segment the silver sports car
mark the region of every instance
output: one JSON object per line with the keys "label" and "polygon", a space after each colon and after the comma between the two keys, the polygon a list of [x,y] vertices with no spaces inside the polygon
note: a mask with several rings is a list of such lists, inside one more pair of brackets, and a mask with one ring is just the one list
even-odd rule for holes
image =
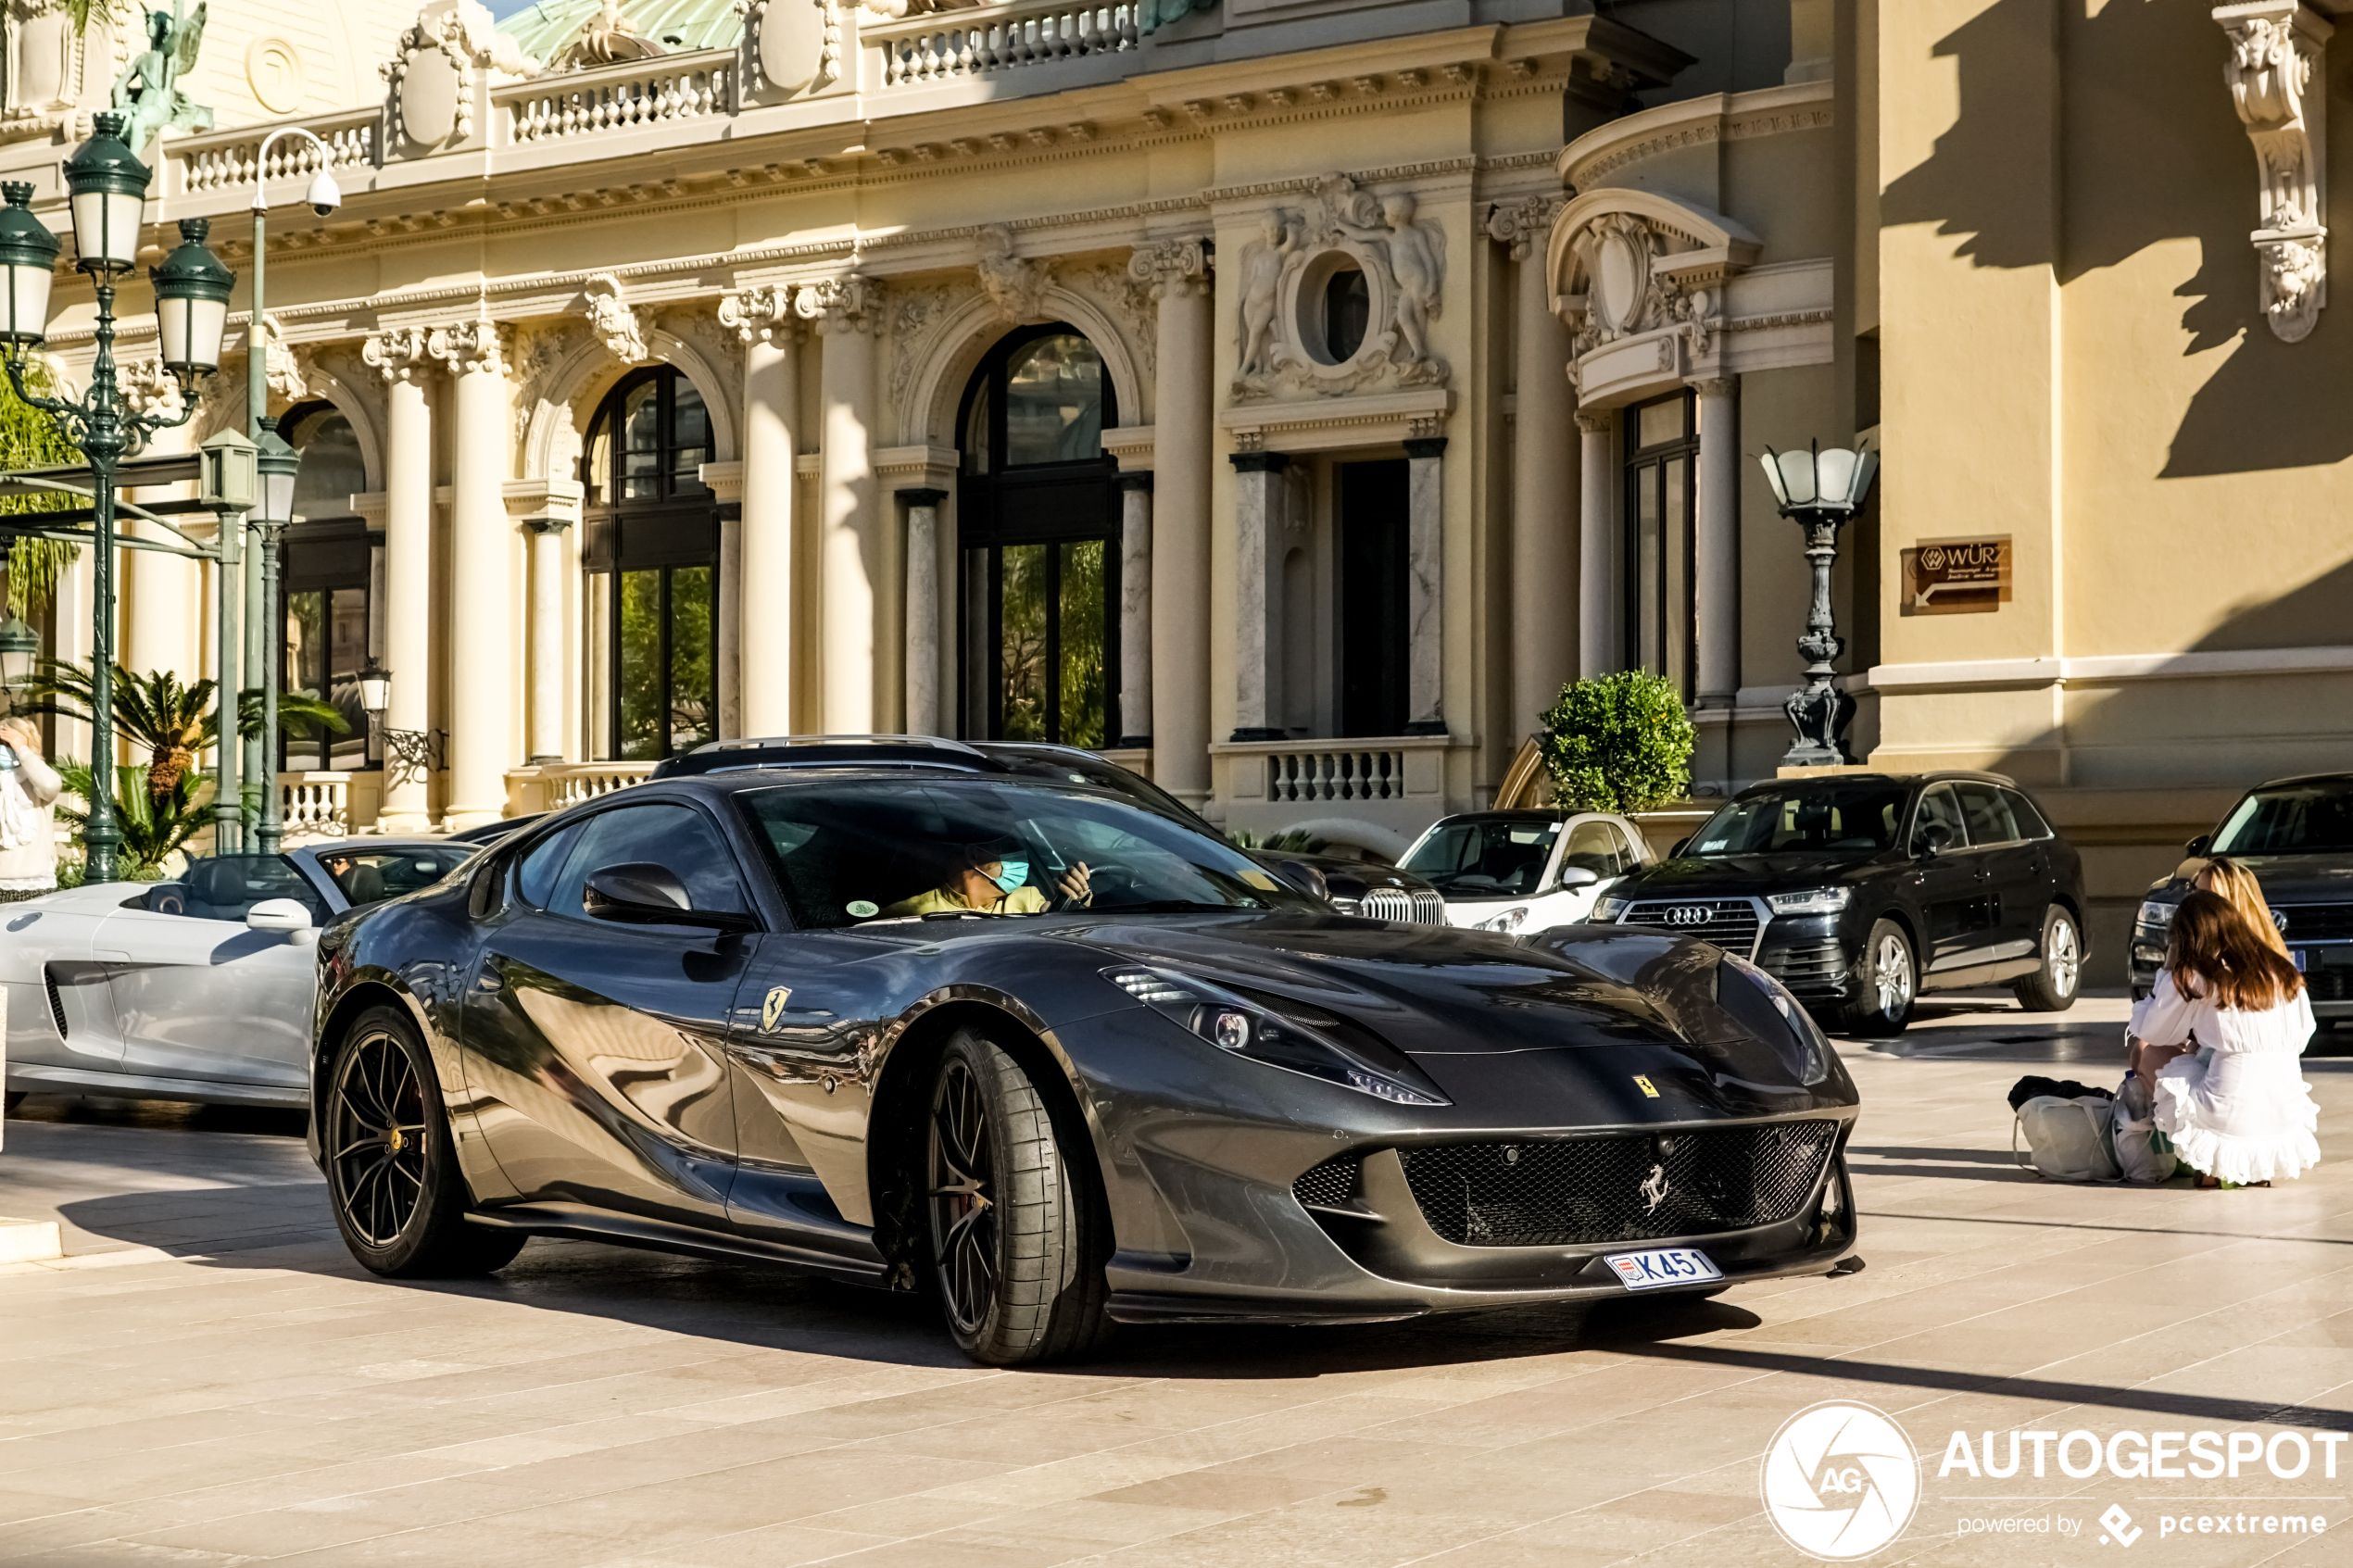
{"label": "silver sports car", "polygon": [[28,1092],[93,1092],[117,1096],[306,1107],[308,1044],[315,985],[314,932],[341,913],[436,883],[476,852],[472,845],[368,838],[308,845],[279,855],[204,858],[173,882],[83,886],[0,907],[0,982],[6,985],[7,1104]]}

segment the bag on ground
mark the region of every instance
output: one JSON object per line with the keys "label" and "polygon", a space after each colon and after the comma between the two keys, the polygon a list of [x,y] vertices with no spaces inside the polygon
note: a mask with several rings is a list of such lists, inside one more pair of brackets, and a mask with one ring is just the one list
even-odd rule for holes
{"label": "bag on ground", "polygon": [[2013,1154],[2021,1134],[2029,1148],[2020,1164],[2031,1164],[2045,1179],[2073,1183],[2115,1183],[2122,1178],[2112,1139],[2113,1101],[2104,1098],[2067,1098],[2041,1096],[2027,1099],[2018,1110],[2014,1129]]}
{"label": "bag on ground", "polygon": [[2151,1081],[2130,1073],[2117,1093],[2111,1126],[2111,1140],[2116,1160],[2124,1180],[2136,1185],[2157,1185],[2170,1179],[2179,1162],[2168,1140],[2157,1130],[2153,1116],[2154,1089]]}

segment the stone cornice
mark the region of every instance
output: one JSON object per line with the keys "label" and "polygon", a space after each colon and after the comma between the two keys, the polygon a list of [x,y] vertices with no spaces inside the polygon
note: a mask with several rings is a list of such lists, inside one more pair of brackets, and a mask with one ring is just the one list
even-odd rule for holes
{"label": "stone cornice", "polygon": [[1557,155],[1557,166],[1564,184],[1581,192],[1623,167],[1688,146],[1826,128],[1835,123],[1834,83],[1820,82],[1760,89],[1738,94],[1716,94],[1666,104],[1604,124],[1579,138]]}

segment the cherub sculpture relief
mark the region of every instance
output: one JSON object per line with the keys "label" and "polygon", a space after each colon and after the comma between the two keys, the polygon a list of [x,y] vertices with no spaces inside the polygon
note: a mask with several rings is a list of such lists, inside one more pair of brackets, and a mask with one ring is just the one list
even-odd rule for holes
{"label": "cherub sculpture relief", "polygon": [[1293,256],[1301,249],[1302,238],[1297,219],[1280,209],[1270,210],[1262,220],[1260,240],[1251,244],[1244,251],[1241,266],[1239,373],[1245,377],[1262,375],[1273,368],[1277,315],[1282,281]]}
{"label": "cherub sculpture relief", "polygon": [[1415,222],[1416,204],[1411,193],[1396,192],[1379,201],[1380,227],[1353,221],[1344,214],[1335,215],[1335,227],[1365,247],[1382,246],[1396,287],[1395,326],[1402,340],[1402,350],[1392,357],[1401,362],[1428,358],[1428,320],[1438,312],[1444,264],[1443,231],[1434,224]]}

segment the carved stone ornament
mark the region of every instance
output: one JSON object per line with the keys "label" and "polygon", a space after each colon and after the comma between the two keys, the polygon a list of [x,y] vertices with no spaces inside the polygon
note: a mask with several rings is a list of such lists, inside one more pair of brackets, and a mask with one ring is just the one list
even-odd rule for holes
{"label": "carved stone ornament", "polygon": [[2276,337],[2294,344],[2309,335],[2326,301],[2324,51],[2333,25],[2296,0],[2253,0],[2216,6],[2211,14],[2230,40],[2225,78],[2255,153],[2259,170],[2259,226],[2250,236],[2259,255],[2259,302]]}
{"label": "carved stone ornament", "polygon": [[715,316],[720,325],[735,332],[742,345],[776,340],[779,333],[789,333],[799,329],[793,315],[793,287],[787,283],[752,287],[723,296]]}
{"label": "carved stone ornament", "polygon": [[[1334,395],[1361,391],[1447,383],[1451,370],[1429,345],[1429,323],[1440,315],[1446,266],[1443,231],[1436,222],[1416,220],[1416,199],[1405,191],[1380,195],[1335,172],[1318,180],[1306,211],[1270,207],[1261,221],[1261,236],[1242,251],[1236,320],[1239,371],[1231,388],[1238,402],[1268,397],[1283,392]],[[1368,312],[1364,340],[1344,357],[1326,339],[1325,299],[1339,273],[1362,271]]]}
{"label": "carved stone ornament", "polygon": [[265,317],[262,334],[267,387],[271,394],[291,403],[303,400],[310,395],[309,375],[310,366],[309,352],[307,347],[289,345],[274,317]]}
{"label": "carved stone ornament", "polygon": [[1160,241],[1136,248],[1128,263],[1129,277],[1148,287],[1154,301],[1165,300],[1174,293],[1208,294],[1212,284],[1208,250],[1203,241],[1195,237]]}
{"label": "carved stone ornament", "polygon": [[476,0],[435,0],[400,37],[396,55],[379,68],[388,86],[393,121],[397,131],[422,150],[471,140],[478,128],[478,80],[485,73],[517,79],[537,76],[539,68],[510,36],[499,32],[489,10]]}
{"label": "carved stone ornament", "polygon": [[1044,262],[1014,257],[1013,232],[1000,224],[985,227],[981,232],[979,257],[976,266],[980,289],[1007,324],[1032,324],[1051,319],[1044,305],[1044,294],[1051,280],[1051,269]]}
{"label": "carved stone ornament", "polygon": [[179,383],[157,358],[125,363],[120,371],[120,383],[125,401],[139,416],[178,419],[185,401]]}
{"label": "carved stone ornament", "polygon": [[427,339],[428,355],[446,363],[454,376],[473,373],[505,375],[510,366],[510,329],[502,323],[482,317],[433,329]]}
{"label": "carved stone ornament", "polygon": [[745,19],[739,44],[739,77],[756,91],[776,99],[822,90],[841,78],[847,6],[839,0],[736,0],[735,11]]}
{"label": "carved stone ornament", "polygon": [[0,135],[11,140],[56,132],[73,119],[77,104],[82,100],[85,71],[93,65],[102,71],[107,65],[103,36],[92,41],[76,26],[66,0],[7,0],[5,6],[6,53],[5,81],[0,81]]}
{"label": "carved stone ornament", "polygon": [[[1692,273],[1674,266],[1675,245],[1690,237],[1668,234],[1635,213],[1610,210],[1595,216],[1576,238],[1574,246],[1584,282],[1581,321],[1575,320],[1574,352],[1579,358],[1619,339],[1680,325],[1695,358],[1712,353],[1722,326],[1722,265]],[[1662,355],[1671,361],[1672,346],[1662,341]]]}
{"label": "carved stone ornament", "polygon": [[368,338],[362,347],[362,361],[378,370],[386,382],[405,382],[412,379],[428,365],[428,333],[422,327],[389,328]]}
{"label": "carved stone ornament", "polygon": [[881,287],[876,282],[855,273],[819,281],[798,290],[794,302],[796,314],[813,324],[817,332],[825,335],[876,331],[881,324]]}
{"label": "carved stone ornament", "polygon": [[1491,241],[1507,246],[1513,261],[1524,261],[1544,245],[1554,222],[1567,201],[1563,194],[1532,195],[1516,201],[1498,203],[1491,209],[1486,230]]}
{"label": "carved stone ornament", "polygon": [[584,287],[585,312],[593,332],[608,351],[625,365],[645,364],[651,358],[637,314],[624,301],[619,281],[609,273],[593,277]]}
{"label": "carved stone ornament", "polygon": [[1144,377],[1154,374],[1156,363],[1156,308],[1151,285],[1135,278],[1131,268],[1101,263],[1065,277],[1065,282],[1100,300],[1116,321]]}

